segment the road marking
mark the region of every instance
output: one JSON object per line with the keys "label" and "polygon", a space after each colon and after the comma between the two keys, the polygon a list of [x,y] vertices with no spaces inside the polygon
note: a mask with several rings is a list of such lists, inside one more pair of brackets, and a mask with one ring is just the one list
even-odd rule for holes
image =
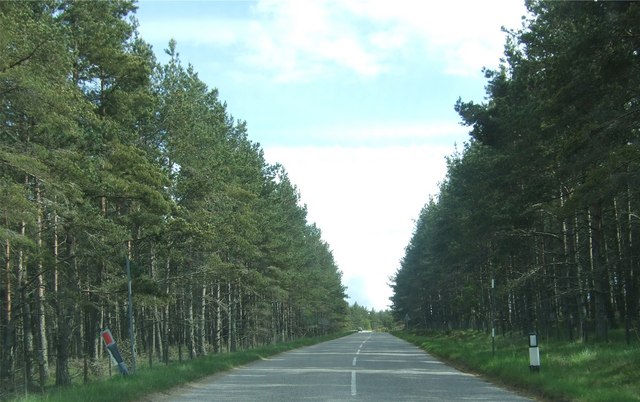
{"label": "road marking", "polygon": [[352,396],[356,396],[357,395],[356,382],[356,371],[354,370],[352,371],[351,372],[351,394]]}
{"label": "road marking", "polygon": [[[360,368],[357,372],[368,374],[384,374],[386,373],[394,375],[414,375],[437,376],[463,376],[474,377],[473,374],[464,373],[456,371],[435,370],[423,368],[399,369],[370,369]],[[263,375],[269,375],[270,372],[281,374],[323,373],[347,373],[354,370],[334,368],[319,368],[315,367],[288,369],[280,367],[266,368],[251,368],[238,369],[237,375],[247,373],[256,373],[253,375],[257,376],[261,373],[266,373]]]}
{"label": "road marking", "polygon": [[[357,395],[356,380],[356,371],[352,369],[351,374],[351,393],[352,397]],[[364,345],[371,336],[370,336],[362,342],[359,347],[356,353],[356,357],[353,358],[352,364],[355,368],[357,361],[357,355],[359,355]]]}

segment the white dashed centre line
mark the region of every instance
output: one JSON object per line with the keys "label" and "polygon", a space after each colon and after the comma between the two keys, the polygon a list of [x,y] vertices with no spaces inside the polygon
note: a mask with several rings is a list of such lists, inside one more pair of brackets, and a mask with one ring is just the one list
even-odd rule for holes
{"label": "white dashed centre line", "polygon": [[[352,369],[351,374],[351,394],[352,396],[356,396],[357,394],[356,379],[356,371]],[[370,336],[362,342],[359,347],[356,353],[356,357],[354,357],[352,362],[352,366],[355,367],[357,362],[357,355],[359,355],[364,345],[370,338]]]}
{"label": "white dashed centre line", "polygon": [[352,396],[356,396],[357,395],[356,382],[356,371],[354,370],[352,371],[351,372],[351,394]]}

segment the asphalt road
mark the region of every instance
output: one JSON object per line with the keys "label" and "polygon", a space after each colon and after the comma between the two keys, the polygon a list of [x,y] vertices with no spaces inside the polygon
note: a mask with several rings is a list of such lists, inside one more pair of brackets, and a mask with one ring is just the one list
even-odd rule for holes
{"label": "asphalt road", "polygon": [[181,402],[202,401],[436,401],[527,401],[531,400],[499,388],[473,375],[458,371],[440,362],[411,344],[385,333],[357,333],[343,338],[288,352],[235,369],[229,372],[178,388],[167,394],[158,395],[152,400]]}

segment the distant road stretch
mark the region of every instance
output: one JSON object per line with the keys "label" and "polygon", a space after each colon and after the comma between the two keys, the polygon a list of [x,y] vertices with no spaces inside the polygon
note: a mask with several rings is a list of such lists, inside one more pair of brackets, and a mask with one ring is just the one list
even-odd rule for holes
{"label": "distant road stretch", "polygon": [[419,401],[527,401],[531,400],[489,384],[475,376],[458,371],[440,362],[411,344],[385,333],[357,333],[343,338],[288,352],[260,361],[173,390],[167,394],[157,394],[153,401],[191,402],[196,401]]}

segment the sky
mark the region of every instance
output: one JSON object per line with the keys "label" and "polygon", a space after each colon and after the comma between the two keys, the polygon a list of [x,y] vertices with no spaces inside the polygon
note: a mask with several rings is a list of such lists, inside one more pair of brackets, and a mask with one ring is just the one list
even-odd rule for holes
{"label": "sky", "polygon": [[453,108],[457,100],[483,102],[486,82],[482,68],[496,69],[501,61],[506,35],[501,28],[520,29],[526,11],[522,0],[263,0],[251,1],[141,0],[136,15],[141,37],[152,45],[159,62],[168,61],[164,51],[173,37],[183,64],[190,64],[209,88],[217,88],[231,115],[247,122],[250,140],[260,144],[269,163],[281,163],[299,191],[309,222],[318,224],[342,274],[349,302],[379,311],[390,308],[390,279],[398,269],[422,206],[435,196],[446,175],[446,157],[463,147],[469,132]]}

